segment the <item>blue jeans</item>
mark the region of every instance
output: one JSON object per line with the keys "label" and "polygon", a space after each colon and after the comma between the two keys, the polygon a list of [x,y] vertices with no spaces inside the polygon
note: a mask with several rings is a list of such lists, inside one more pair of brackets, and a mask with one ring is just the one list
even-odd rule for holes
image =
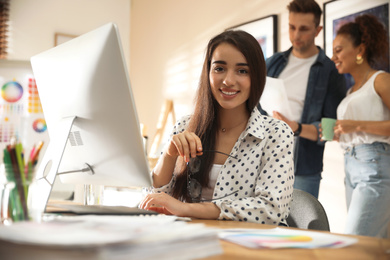
{"label": "blue jeans", "polygon": [[382,237],[384,238],[388,236],[387,232],[387,228],[390,222],[390,145],[385,143],[375,143],[371,144],[364,144],[356,146],[346,150],[345,155],[345,176],[346,198],[348,211],[345,233],[350,234]]}
{"label": "blue jeans", "polygon": [[320,182],[322,178],[320,172],[319,174],[309,175],[295,175],[295,178],[293,187],[307,192],[314,196],[314,197],[318,198],[319,192]]}

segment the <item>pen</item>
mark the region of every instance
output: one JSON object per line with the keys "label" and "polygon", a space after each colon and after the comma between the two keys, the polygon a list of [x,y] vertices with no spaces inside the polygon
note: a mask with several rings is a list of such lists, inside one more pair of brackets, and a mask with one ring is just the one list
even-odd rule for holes
{"label": "pen", "polygon": [[33,165],[36,165],[37,163],[39,154],[43,146],[44,142],[42,141],[41,140],[38,144],[37,148],[36,149],[35,154],[33,158]]}
{"label": "pen", "polygon": [[20,213],[23,220],[23,215],[26,220],[28,215],[27,208],[27,195],[25,191],[25,184],[23,168],[22,166],[22,172],[20,172],[20,169],[18,161],[18,157],[21,157],[18,153],[19,148],[17,148],[18,144],[14,144],[16,145],[11,145],[9,146],[11,158],[11,161],[13,165],[14,174],[15,178],[15,182],[16,190],[18,191],[19,195],[19,200],[22,208],[20,210],[19,215]]}
{"label": "pen", "polygon": [[25,174],[24,169],[24,162],[22,156],[23,158],[23,148],[21,143],[19,143],[15,145],[15,152],[18,166],[20,175],[20,179],[22,187],[24,190],[24,197],[27,202],[27,186]]}

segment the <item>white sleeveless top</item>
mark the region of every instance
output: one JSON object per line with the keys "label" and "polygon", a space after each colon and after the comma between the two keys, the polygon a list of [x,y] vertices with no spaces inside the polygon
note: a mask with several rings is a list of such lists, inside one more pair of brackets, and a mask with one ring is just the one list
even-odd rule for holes
{"label": "white sleeveless top", "polygon": [[210,172],[209,181],[209,187],[205,188],[204,186],[202,189],[201,199],[204,200],[211,200],[213,197],[214,190],[217,179],[223,165],[215,164],[214,163]]}
{"label": "white sleeveless top", "polygon": [[[378,71],[368,79],[368,81],[359,89],[351,94],[351,89],[348,90],[347,95],[340,104],[337,109],[337,119],[369,121],[381,121],[390,120],[390,111],[379,96],[374,87],[374,82],[377,75],[385,71]],[[361,144],[370,144],[376,142],[390,143],[390,137],[371,134],[363,132],[355,132],[348,134],[342,134],[340,137],[340,144],[343,149],[344,148]]]}

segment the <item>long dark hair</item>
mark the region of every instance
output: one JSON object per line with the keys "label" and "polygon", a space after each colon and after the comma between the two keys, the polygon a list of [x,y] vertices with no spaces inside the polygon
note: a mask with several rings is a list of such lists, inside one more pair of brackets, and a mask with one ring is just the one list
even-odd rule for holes
{"label": "long dark hair", "polygon": [[[230,30],[222,33],[211,39],[208,44],[196,97],[194,113],[191,117],[187,130],[195,133],[201,139],[203,150],[214,150],[217,131],[217,126],[218,106],[219,106],[212,93],[210,83],[209,75],[211,64],[211,58],[216,48],[222,43],[227,43],[236,47],[245,57],[249,66],[251,87],[249,97],[245,104],[249,115],[258,103],[264,88],[266,77],[266,68],[264,56],[260,46],[257,40],[253,36],[246,32],[238,30]],[[188,195],[187,188],[186,163],[180,158],[174,173],[177,177],[173,190],[174,197],[183,201],[191,201]],[[211,169],[214,158],[214,153],[206,153],[202,157],[202,163],[200,171],[194,176],[203,187],[207,187],[209,180],[209,173]]]}

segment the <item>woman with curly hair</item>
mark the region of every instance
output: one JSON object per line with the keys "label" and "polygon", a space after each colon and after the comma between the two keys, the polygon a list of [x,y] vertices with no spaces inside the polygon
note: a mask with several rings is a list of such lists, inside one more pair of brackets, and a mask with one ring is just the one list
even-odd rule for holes
{"label": "woman with curly hair", "polygon": [[289,213],[289,205],[292,197],[294,177],[293,172],[293,132],[287,124],[271,117],[261,115],[256,106],[264,89],[266,77],[266,67],[262,50],[254,37],[243,31],[226,31],[212,38],[208,44],[196,98],[194,113],[179,120],[174,127],[171,137],[153,172],[153,190],[140,204],[141,208],[153,210],[166,214],[206,219],[236,220],[275,225],[287,225],[286,219]]}
{"label": "woman with curly hair", "polygon": [[373,15],[361,15],[353,22],[345,24],[338,30],[337,35],[333,43],[333,60],[339,73],[350,73],[354,80],[354,84],[348,91],[347,95],[337,108],[337,120],[335,128],[335,139],[339,141],[345,152],[345,182],[348,213],[346,227],[346,233],[351,234],[384,237],[389,237],[388,228],[390,221],[390,74],[384,71],[374,69],[375,65],[383,59],[388,63],[388,35],[384,27]]}

